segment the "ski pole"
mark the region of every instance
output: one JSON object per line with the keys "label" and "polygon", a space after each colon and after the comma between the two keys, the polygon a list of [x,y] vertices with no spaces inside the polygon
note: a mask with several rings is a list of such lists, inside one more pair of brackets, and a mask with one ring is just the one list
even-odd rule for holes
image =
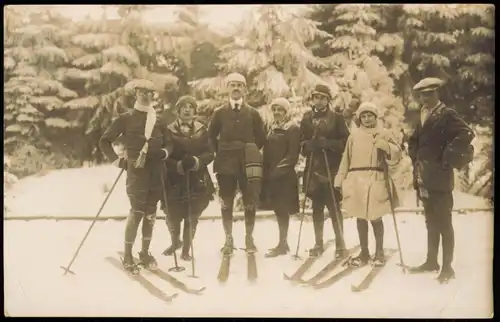
{"label": "ski pole", "polygon": [[[302,204],[301,219],[300,223],[299,230],[297,245],[295,254],[291,257],[294,259],[300,259],[300,256],[298,256],[299,249],[300,245],[302,228],[305,215],[305,210],[307,197],[307,193],[309,186],[313,163],[314,157],[314,155],[313,150],[310,154],[310,160],[309,167],[308,167],[305,179],[305,192],[304,199]],[[316,128],[314,133],[313,138],[316,137],[317,132],[317,128]]]}
{"label": "ski pole", "polygon": [[343,227],[340,226],[340,222],[341,218],[340,216],[342,216],[341,209],[335,197],[334,189],[332,181],[332,177],[330,168],[326,152],[323,148],[323,153],[328,177],[332,200],[335,211],[336,220],[337,224],[337,228],[339,228],[340,236],[339,236],[343,242],[344,241],[343,234]]}
{"label": "ski pole", "polygon": [[401,245],[398,226],[397,227],[397,222],[395,214],[391,185],[390,186],[388,167],[387,163],[384,160],[383,164],[384,168],[384,172],[386,187],[388,193],[391,210],[397,240],[398,248],[400,256],[400,263],[402,267],[403,273],[406,273],[406,266],[404,262]]}
{"label": "ski pole", "polygon": [[198,277],[195,274],[195,258],[193,240],[193,228],[191,214],[192,216],[191,207],[191,203],[190,182],[190,173],[189,171],[186,175],[187,187],[187,205],[188,209],[187,211],[188,219],[189,233],[190,245],[192,256],[192,275],[189,277],[196,278]]}
{"label": "ski pole", "polygon": [[[173,233],[171,230],[171,224],[169,224],[170,220],[170,216],[168,208],[167,198],[166,191],[166,187],[164,179],[164,175],[166,174],[165,167],[163,163],[160,179],[161,177],[162,190],[165,207],[166,217],[167,227],[171,236]],[[184,266],[179,268],[177,260],[176,252],[175,248],[173,253],[174,259],[174,265],[176,265],[168,270],[178,272],[185,270]]]}
{"label": "ski pole", "polygon": [[90,226],[83,239],[77,249],[73,257],[67,267],[61,266],[60,267],[65,271],[63,275],[66,275],[68,272],[74,275],[75,273],[72,271],[70,269],[77,256],[89,234],[97,220],[109,198],[115,187],[118,181],[123,173],[125,169],[121,169],[115,181],[107,195]]}

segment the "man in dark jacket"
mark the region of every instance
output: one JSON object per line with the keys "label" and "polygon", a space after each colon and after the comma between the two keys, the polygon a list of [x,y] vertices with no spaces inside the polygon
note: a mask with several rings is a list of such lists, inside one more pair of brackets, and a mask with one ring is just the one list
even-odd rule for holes
{"label": "man in dark jacket", "polygon": [[413,164],[414,172],[414,187],[423,203],[426,221],[428,246],[426,262],[420,266],[412,268],[411,272],[419,272],[438,271],[440,268],[437,257],[439,248],[440,238],[442,237],[443,256],[442,269],[438,279],[439,283],[445,283],[456,275],[452,267],[454,248],[454,232],[452,220],[454,177],[453,168],[461,168],[471,161],[473,156],[473,149],[470,144],[474,136],[473,132],[470,128],[459,116],[454,109],[446,107],[439,99],[437,89],[442,86],[443,81],[436,78],[425,78],[415,85],[413,89],[422,105],[420,113],[421,120],[416,129],[409,140],[409,154]]}
{"label": "man in dark jacket", "polygon": [[[310,250],[310,256],[320,256],[324,250],[323,246],[324,210],[325,206],[328,208],[336,238],[336,257],[345,256],[347,252],[343,237],[343,218],[340,210],[341,194],[339,190],[333,188],[333,180],[338,170],[349,133],[344,117],[339,113],[334,112],[328,107],[332,98],[329,88],[324,85],[317,85],[312,93],[313,109],[304,114],[300,127],[301,133],[302,154],[307,158],[304,179],[304,190],[307,196],[312,199],[313,219],[316,245]],[[335,201],[332,197],[332,189],[334,195]],[[327,176],[329,171],[332,177]],[[327,157],[325,162],[325,152]]]}
{"label": "man in dark jacket", "polygon": [[[170,231],[172,241],[172,245],[164,251],[164,255],[170,255],[182,245],[181,259],[190,261],[191,257],[189,253],[191,244],[195,234],[199,217],[213,199],[214,187],[207,166],[214,160],[214,154],[210,145],[206,126],[195,120],[197,113],[197,102],[193,96],[182,96],[178,101],[175,107],[178,115],[177,120],[171,123],[167,129],[169,137],[172,142],[172,151],[167,159],[167,173],[165,183],[165,189],[167,196],[167,219],[167,225]],[[181,223],[184,219],[183,244],[180,240]],[[188,230],[191,224],[191,232]],[[164,200],[161,205],[164,206]],[[188,186],[189,179],[189,192]]]}
{"label": "man in dark jacket", "polygon": [[[152,97],[154,90],[154,84],[146,80],[134,80],[126,84],[126,89],[135,91],[137,99],[133,109],[116,118],[102,136],[99,143],[102,153],[110,160],[116,163],[119,167],[127,170],[126,190],[130,201],[131,208],[126,227],[125,236],[125,254],[123,262],[124,268],[134,274],[139,274],[139,268],[134,262],[132,254],[132,248],[136,238],[139,225],[142,219],[142,250],[139,254],[140,261],[144,267],[152,269],[156,268],[157,263],[154,257],[149,253],[149,249],[156,215],[157,205],[162,195],[162,189],[160,177],[162,165],[168,155],[171,148],[165,129],[156,114],[155,110],[151,104]],[[112,144],[119,136],[123,136],[126,153],[126,157],[119,158],[113,149]]]}
{"label": "man in dark jacket", "polygon": [[229,90],[229,102],[215,110],[208,128],[209,135],[216,152],[214,167],[219,187],[219,194],[221,202],[221,211],[226,240],[222,252],[227,255],[232,254],[234,247],[232,233],[233,206],[238,185],[243,195],[243,202],[245,210],[246,248],[249,253],[257,251],[253,238],[256,209],[260,194],[260,188],[262,177],[262,157],[260,151],[264,144],[266,139],[264,123],[257,110],[244,102],[244,95],[246,91],[246,80],[241,74],[233,73],[227,76],[226,83]]}

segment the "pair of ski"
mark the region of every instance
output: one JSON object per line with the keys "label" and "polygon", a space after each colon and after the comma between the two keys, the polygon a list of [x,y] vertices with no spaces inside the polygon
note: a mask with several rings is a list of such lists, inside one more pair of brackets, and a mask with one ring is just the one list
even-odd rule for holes
{"label": "pair of ski", "polygon": [[[258,275],[255,253],[253,252],[249,252],[244,249],[241,249],[246,251],[247,257],[247,280],[251,282],[256,282]],[[220,283],[224,283],[228,281],[230,269],[230,265],[232,254],[230,255],[223,254],[222,257],[220,266],[218,274],[218,280]]]}
{"label": "pair of ski", "polygon": [[[134,275],[124,270],[121,262],[118,258],[112,257],[107,257],[106,259],[113,266],[119,270],[123,271],[128,277],[137,282],[147,290],[150,294],[163,301],[168,303],[178,296],[178,293],[168,294],[163,291],[152,283],[141,274]],[[197,295],[204,291],[206,287],[202,287],[198,289],[189,288],[185,283],[179,280],[161,269],[158,268],[154,270],[147,270],[149,271],[163,280],[171,284],[174,288],[179,289],[184,292],[188,294],[192,294]],[[118,252],[120,258],[124,256],[123,252]],[[134,262],[139,262],[138,258],[134,257]]]}
{"label": "pair of ski", "polygon": [[[356,267],[348,265],[353,253],[359,251],[360,247],[359,245],[348,250],[348,255],[345,257],[335,259],[329,263],[319,272],[314,276],[306,281],[301,278],[319,257],[308,258],[292,276],[284,275],[285,279],[302,284],[311,286],[316,289],[323,289],[331,286],[346,276],[350,275],[365,266]],[[351,285],[351,291],[356,292],[360,292],[368,289],[371,284],[385,266],[372,266],[372,267],[366,276],[362,279],[360,283],[356,285]],[[335,270],[339,266],[344,268],[340,271],[322,282],[321,280],[331,272]],[[386,262],[397,252],[395,250],[386,250]]]}

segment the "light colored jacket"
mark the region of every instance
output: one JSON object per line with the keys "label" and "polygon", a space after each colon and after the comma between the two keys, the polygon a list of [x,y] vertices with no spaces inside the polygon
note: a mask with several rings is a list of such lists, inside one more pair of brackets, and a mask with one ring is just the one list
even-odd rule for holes
{"label": "light colored jacket", "polygon": [[[374,220],[379,218],[386,214],[391,213],[391,206],[389,200],[389,193],[386,180],[388,180],[393,201],[393,205],[395,208],[399,206],[399,197],[395,186],[391,178],[387,174],[387,167],[396,165],[401,160],[401,150],[394,137],[390,132],[384,129],[369,129],[359,128],[352,132],[348,139],[338,172],[336,176],[334,186],[341,187],[343,196],[342,203],[342,208],[346,210],[346,217],[356,217],[370,220]],[[385,152],[376,148],[373,143],[378,135],[389,144],[390,150],[389,155]]]}

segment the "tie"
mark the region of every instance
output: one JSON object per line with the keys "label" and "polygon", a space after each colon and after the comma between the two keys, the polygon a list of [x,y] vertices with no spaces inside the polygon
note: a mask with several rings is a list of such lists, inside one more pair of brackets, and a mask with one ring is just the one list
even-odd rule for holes
{"label": "tie", "polygon": [[236,103],[234,105],[234,111],[237,112],[239,111],[239,105],[240,104]]}

